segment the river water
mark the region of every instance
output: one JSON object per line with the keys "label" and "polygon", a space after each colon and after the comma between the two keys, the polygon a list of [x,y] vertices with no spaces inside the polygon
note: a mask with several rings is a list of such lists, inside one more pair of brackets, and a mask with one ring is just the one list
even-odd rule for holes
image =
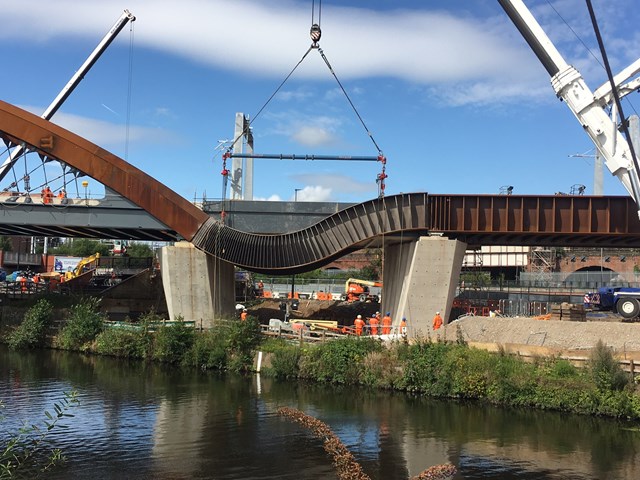
{"label": "river water", "polygon": [[252,376],[222,375],[48,350],[24,353],[11,352],[0,344],[0,398],[6,404],[0,424],[0,447],[6,443],[8,433],[23,421],[42,423],[44,410],[53,410],[53,403],[60,400],[62,392],[77,389],[81,403],[70,411],[76,416],[64,420],[67,429],[54,429],[47,439],[66,454],[67,464],[46,478],[59,479],[332,479],[336,475],[319,441],[303,428],[275,414],[280,406],[294,407],[327,423],[344,442],[372,479],[405,479],[434,464],[451,462],[458,467],[457,479],[640,479],[640,432],[634,426],[616,421],[555,413],[507,409],[426,399],[403,394],[283,382]]}

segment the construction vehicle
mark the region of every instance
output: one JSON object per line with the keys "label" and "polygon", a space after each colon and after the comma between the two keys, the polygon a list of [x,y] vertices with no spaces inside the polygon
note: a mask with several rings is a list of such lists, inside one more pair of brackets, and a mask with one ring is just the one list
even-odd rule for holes
{"label": "construction vehicle", "polygon": [[585,295],[585,306],[590,307],[595,310],[604,311],[611,311],[615,313],[619,313],[624,319],[632,319],[640,316],[640,288],[626,287],[600,287],[597,292],[590,292]]}
{"label": "construction vehicle", "polygon": [[100,253],[95,253],[95,254],[80,260],[74,269],[70,271],[65,272],[65,281],[68,281],[80,276],[84,273],[97,267],[97,263],[100,257]]}
{"label": "construction vehicle", "polygon": [[345,292],[342,296],[342,300],[351,302],[354,301],[359,301],[363,302],[368,301],[375,302],[379,302],[380,298],[379,292],[375,294],[371,292],[370,287],[378,288],[382,288],[382,282],[378,281],[372,281],[350,278],[345,281]]}

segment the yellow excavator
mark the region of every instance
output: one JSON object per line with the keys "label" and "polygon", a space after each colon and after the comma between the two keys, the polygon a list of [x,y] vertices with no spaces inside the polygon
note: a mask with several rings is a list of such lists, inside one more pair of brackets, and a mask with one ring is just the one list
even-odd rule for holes
{"label": "yellow excavator", "polygon": [[100,253],[95,253],[95,254],[80,260],[74,269],[70,271],[65,272],[64,276],[66,282],[77,277],[88,271],[97,267],[97,263],[100,257]]}

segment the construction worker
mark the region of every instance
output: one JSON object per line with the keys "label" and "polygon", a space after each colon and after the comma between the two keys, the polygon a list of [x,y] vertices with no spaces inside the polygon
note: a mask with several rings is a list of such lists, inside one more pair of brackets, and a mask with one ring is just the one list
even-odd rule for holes
{"label": "construction worker", "polygon": [[42,196],[43,204],[52,204],[53,194],[49,186],[48,185],[43,189],[42,194]]}
{"label": "construction worker", "polygon": [[443,324],[443,320],[441,316],[439,311],[437,311],[433,319],[433,330],[438,330],[442,325]]}
{"label": "construction worker", "polygon": [[406,317],[402,317],[399,327],[400,334],[404,337],[406,337],[407,333],[407,328]]}
{"label": "construction worker", "polygon": [[64,198],[66,198],[66,190],[63,188],[62,187],[57,196],[60,200]]}
{"label": "construction worker", "polygon": [[369,323],[370,331],[371,335],[378,335],[378,329],[380,322],[378,315],[375,315],[369,319]]}
{"label": "construction worker", "polygon": [[390,315],[390,312],[386,312],[385,316],[382,319],[382,334],[384,335],[389,334],[391,333],[392,319]]}
{"label": "construction worker", "polygon": [[243,309],[243,310],[240,316],[241,321],[246,321],[248,314],[247,309]]}
{"label": "construction worker", "polygon": [[361,336],[362,335],[362,331],[365,325],[365,321],[362,319],[362,315],[357,315],[356,319],[354,321],[355,332],[357,336]]}

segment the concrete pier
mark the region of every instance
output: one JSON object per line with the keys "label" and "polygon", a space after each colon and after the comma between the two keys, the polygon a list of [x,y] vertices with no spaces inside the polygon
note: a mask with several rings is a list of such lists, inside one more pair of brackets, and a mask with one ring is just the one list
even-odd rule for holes
{"label": "concrete pier", "polygon": [[171,321],[181,316],[184,320],[195,321],[197,327],[210,328],[215,320],[223,318],[233,318],[235,302],[235,285],[234,266],[209,255],[197,249],[189,242],[179,242],[172,246],[162,247],[160,255],[161,273],[168,311]]}
{"label": "concrete pier", "polygon": [[382,310],[391,312],[395,327],[398,326],[402,317],[407,317],[407,336],[412,337],[420,335],[433,335],[432,320],[436,312],[440,311],[442,318],[447,321],[455,294],[462,264],[467,245],[462,242],[438,236],[431,236],[396,245],[385,247],[385,258],[383,270],[383,281]]}

